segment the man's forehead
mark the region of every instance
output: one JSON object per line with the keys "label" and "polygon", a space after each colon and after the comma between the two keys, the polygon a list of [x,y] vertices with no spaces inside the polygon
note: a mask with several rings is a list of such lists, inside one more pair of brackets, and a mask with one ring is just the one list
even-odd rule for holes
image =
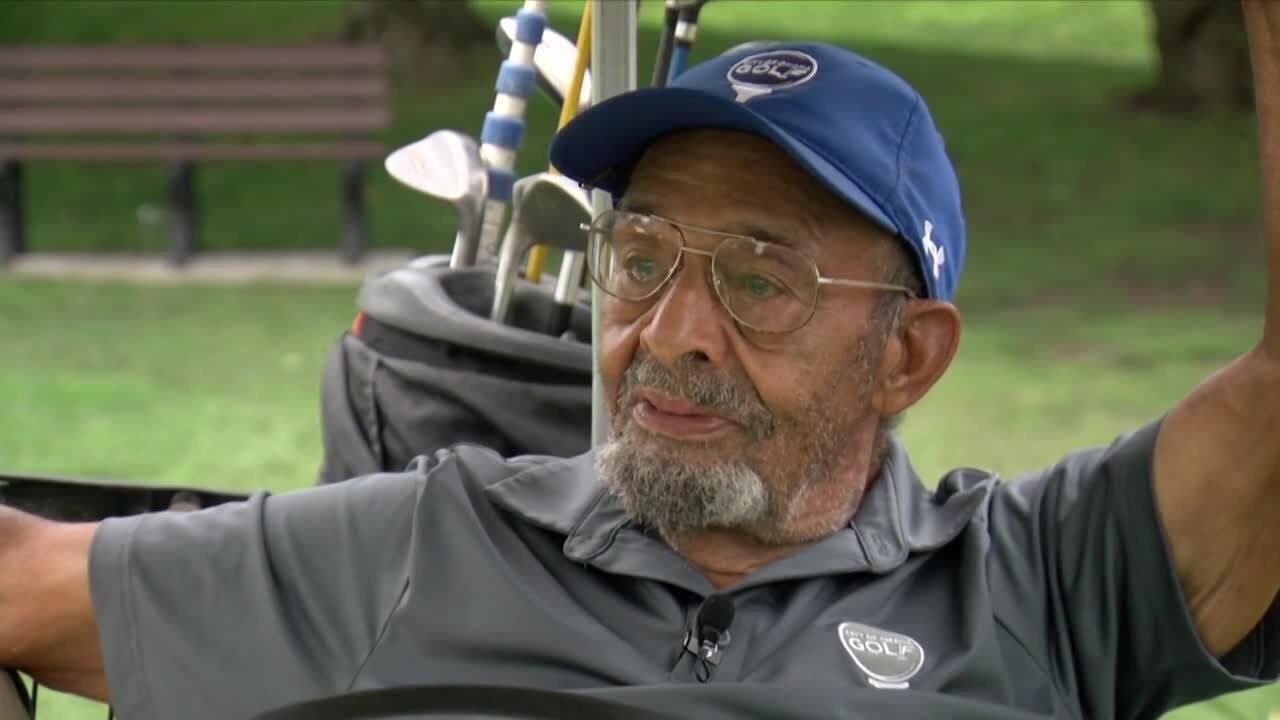
{"label": "man's forehead", "polygon": [[734,227],[771,225],[780,233],[802,229],[813,236],[852,233],[859,235],[882,234],[871,222],[842,202],[776,145],[762,137],[750,133],[699,128],[666,135],[649,145],[636,165],[619,207],[642,207],[657,214],[678,214],[682,210],[695,209],[703,222],[728,231],[740,231]]}
{"label": "man's forehead", "polygon": [[818,183],[779,147],[761,136],[743,132],[712,129],[694,129],[667,134],[651,143],[642,154],[632,176],[633,183],[651,174],[661,174],[667,179],[686,177],[692,179],[705,174],[726,174],[740,178],[744,183],[785,186],[798,180],[806,189],[823,190]]}

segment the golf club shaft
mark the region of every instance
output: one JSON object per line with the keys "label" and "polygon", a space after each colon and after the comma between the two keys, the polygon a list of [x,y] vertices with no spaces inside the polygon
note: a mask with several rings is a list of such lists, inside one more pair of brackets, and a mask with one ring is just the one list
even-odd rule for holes
{"label": "golf club shaft", "polygon": [[666,0],[665,4],[663,29],[659,39],[658,49],[655,58],[651,80],[651,87],[660,87],[665,86],[670,67],[674,36],[680,12],[678,0]]}
{"label": "golf club shaft", "polygon": [[532,57],[545,27],[545,0],[527,0],[517,15],[516,38],[507,59],[501,65],[495,86],[496,94],[493,109],[486,115],[481,134],[481,155],[488,173],[488,195],[483,213],[480,249],[490,255],[495,255],[502,225],[514,181],[514,161],[524,135],[524,115],[528,98],[537,77]]}
{"label": "golf club shaft", "polygon": [[470,243],[470,237],[465,229],[460,228],[456,235],[452,253],[450,260],[449,267],[454,269],[474,265],[476,258],[476,254],[477,248]]}
{"label": "golf club shaft", "polygon": [[[557,130],[561,129],[576,115],[583,82],[590,54],[591,0],[586,0],[580,22],[575,45],[577,51],[575,59],[574,69],[558,119]],[[526,267],[525,277],[531,282],[536,283],[540,281],[543,266],[545,262],[546,248],[540,245],[532,249]],[[554,167],[550,167],[550,172],[557,172]]]}
{"label": "golf club shaft", "polygon": [[701,7],[705,0],[694,0],[681,6],[679,17],[675,32],[674,46],[666,83],[671,84],[686,69],[691,48],[696,40],[698,18]]}
{"label": "golf club shaft", "polygon": [[555,304],[551,320],[547,328],[547,334],[558,336],[570,328],[573,308],[577,300],[585,267],[585,253],[566,252],[563,258],[560,273],[558,277],[554,295]]}
{"label": "golf club shaft", "polygon": [[586,255],[572,250],[566,250],[561,261],[561,271],[556,279],[556,304],[563,309],[561,319],[546,329],[548,333],[557,336],[568,329],[568,314],[577,300],[577,292],[582,283],[582,270],[586,265]]}
{"label": "golf club shaft", "polygon": [[517,236],[516,217],[508,227],[498,258],[498,265],[495,276],[494,294],[490,314],[491,320],[502,323],[506,321],[518,268],[519,259],[525,249]]}

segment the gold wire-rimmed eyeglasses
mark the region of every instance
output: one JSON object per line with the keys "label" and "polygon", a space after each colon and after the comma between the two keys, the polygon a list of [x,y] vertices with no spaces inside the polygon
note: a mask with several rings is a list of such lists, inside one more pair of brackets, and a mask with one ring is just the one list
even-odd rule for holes
{"label": "gold wire-rimmed eyeglasses", "polygon": [[[904,293],[911,300],[917,296],[906,286],[858,280],[822,277],[813,258],[791,248],[745,236],[682,224],[659,216],[620,210],[608,210],[581,227],[588,235],[586,262],[592,280],[608,295],[635,304],[655,299],[680,269],[686,252],[710,258],[712,284],[719,301],[739,324],[763,333],[790,333],[804,326],[814,314],[820,286],[828,285]],[[685,230],[723,238],[711,252],[687,246]]]}

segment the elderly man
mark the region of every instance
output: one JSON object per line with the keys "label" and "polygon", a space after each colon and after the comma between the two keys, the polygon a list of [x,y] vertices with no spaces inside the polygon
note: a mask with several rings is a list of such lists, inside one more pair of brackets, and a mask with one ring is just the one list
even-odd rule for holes
{"label": "elderly man", "polygon": [[1280,3],[1246,3],[1259,100],[1271,289],[1262,340],[1153,422],[1103,448],[1072,454],[1042,473],[1008,484],[977,471],[955,470],[927,493],[890,432],[893,420],[925,394],[949,366],[961,329],[951,298],[963,257],[963,224],[957,183],[923,100],[900,79],[858,55],[817,43],[756,44],[697,66],[670,88],[633,93],[598,105],[568,126],[553,146],[554,163],[572,178],[616,193],[617,206],[588,227],[591,275],[604,291],[602,371],[612,414],[609,441],[587,457],[504,459],[464,445],[406,471],[189,514],[160,514],[87,525],[56,525],[10,512],[0,515],[0,664],[27,669],[48,684],[112,701],[129,720],[248,717],[271,707],[348,691],[411,684],[483,683],[567,690],[692,717],[1133,718],[1276,679],[1280,666],[1280,218]]}

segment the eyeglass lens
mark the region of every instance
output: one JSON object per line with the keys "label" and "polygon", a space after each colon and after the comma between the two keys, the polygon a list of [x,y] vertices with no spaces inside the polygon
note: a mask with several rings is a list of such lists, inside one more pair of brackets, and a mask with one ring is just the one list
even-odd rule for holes
{"label": "eyeglass lens", "polygon": [[[735,319],[746,326],[765,332],[786,332],[802,326],[812,313],[817,294],[818,276],[816,268],[806,256],[788,248],[743,237],[724,235],[711,258],[712,278],[717,296]],[[609,211],[597,218],[589,233],[588,264],[594,281],[609,295],[631,302],[655,301],[680,264],[685,239],[680,228],[662,218],[621,211]],[[685,249],[696,254],[709,254],[704,251]]]}

